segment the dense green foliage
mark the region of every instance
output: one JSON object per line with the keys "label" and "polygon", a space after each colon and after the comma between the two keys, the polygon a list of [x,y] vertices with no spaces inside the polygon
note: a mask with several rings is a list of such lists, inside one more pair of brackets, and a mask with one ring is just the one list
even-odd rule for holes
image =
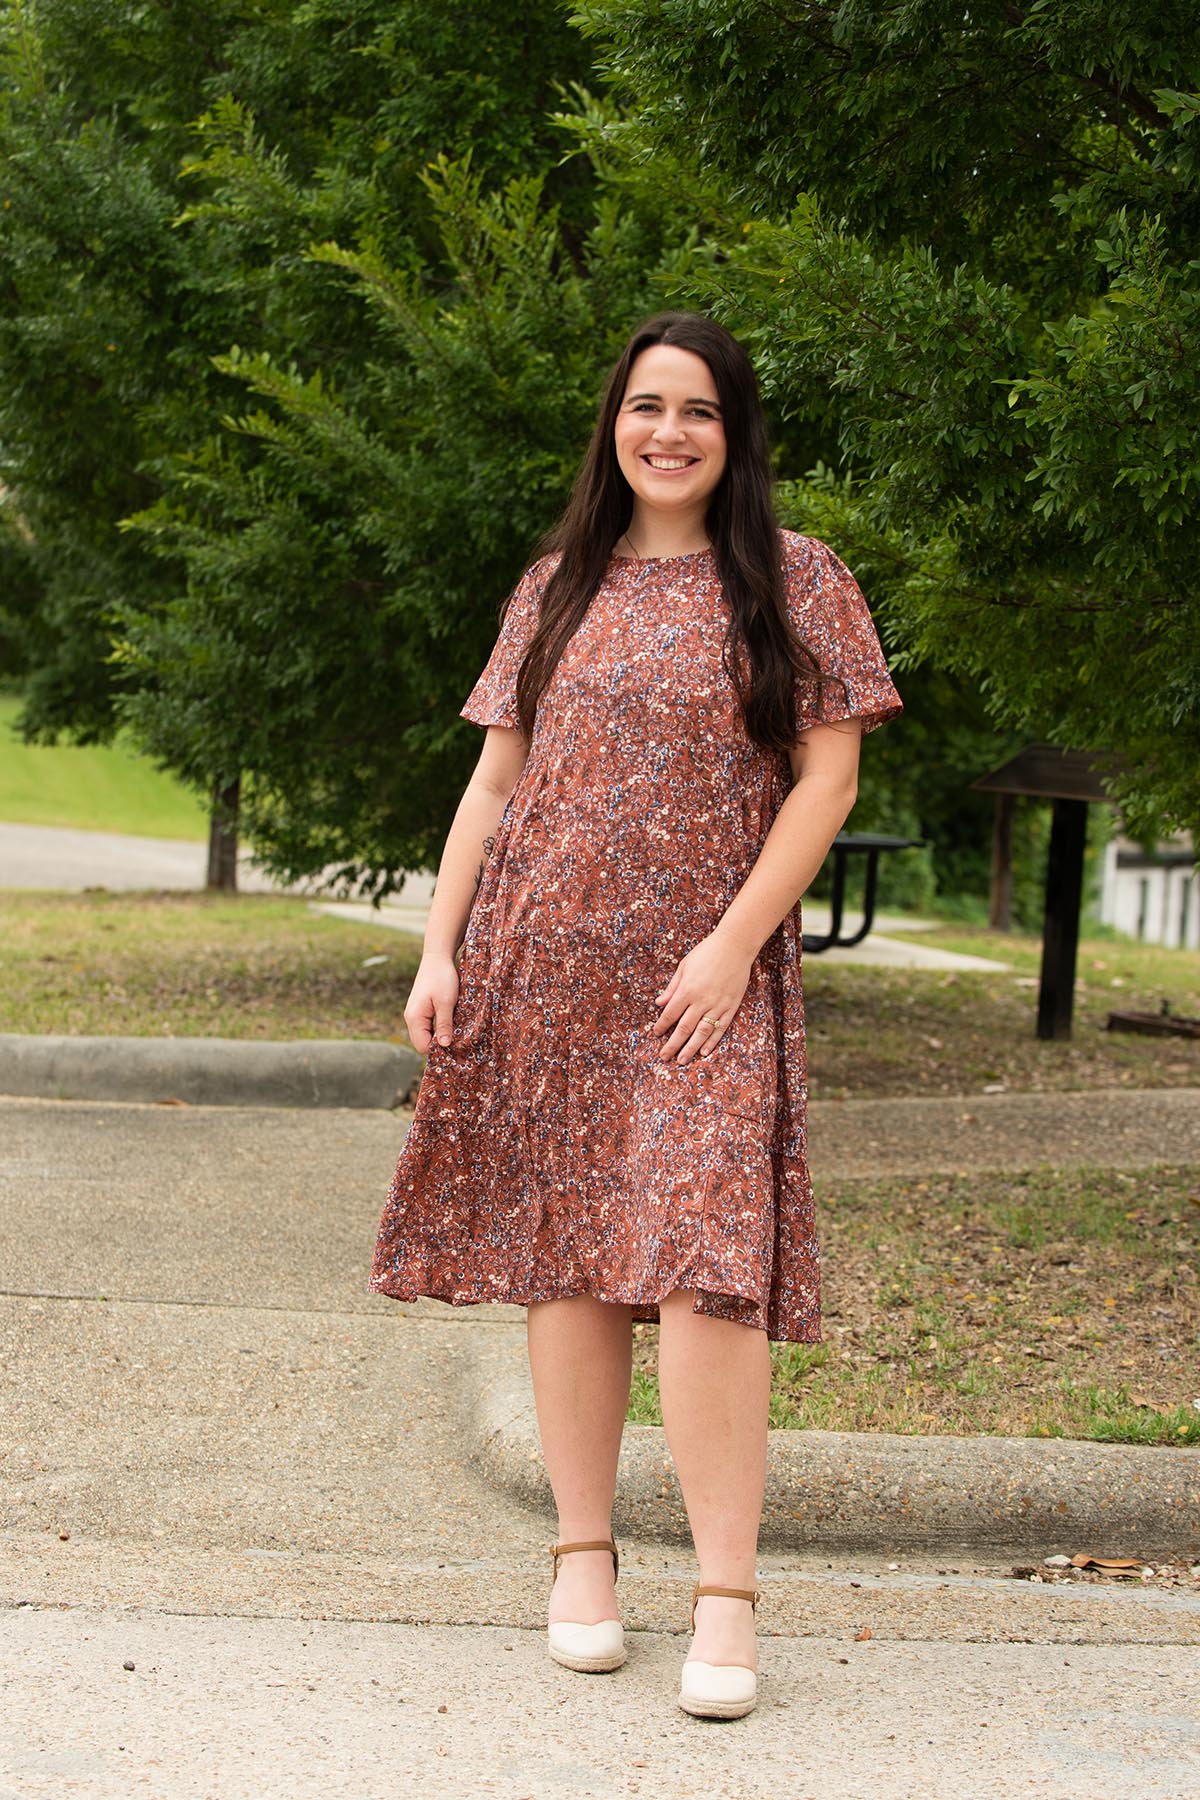
{"label": "dense green foliage", "polygon": [[[443,248],[444,287],[408,275],[369,241],[356,251],[320,244],[305,255],[307,279],[325,285],[352,316],[345,356],[328,352],[312,374],[267,352],[234,352],[217,360],[254,398],[200,454],[175,468],[167,495],[135,524],[188,561],[188,594],[160,618],[128,622],[126,647],[149,677],[130,709],[147,742],[177,760],[194,720],[197,759],[209,753],[215,730],[252,773],[251,833],[281,867],[298,873],[336,861],[367,885],[435,859],[479,738],[456,715],[494,640],[500,603],[562,501],[594,412],[599,359],[616,354],[608,323],[644,306],[641,269],[656,249],[636,215],[603,206],[578,243],[578,263],[562,257],[560,213],[541,204],[540,182],[520,177],[492,196],[464,166],[438,162],[425,181]],[[251,207],[261,163],[239,169]],[[169,668],[167,692],[155,693],[153,676]],[[213,690],[240,702],[211,707]]]}
{"label": "dense green foliage", "polygon": [[578,128],[640,183],[663,182],[689,194],[707,227],[688,288],[690,298],[748,337],[775,404],[833,440],[826,457],[840,476],[795,487],[794,514],[836,519],[835,541],[853,562],[871,561],[901,667],[927,657],[944,671],[977,680],[1003,728],[1124,756],[1127,816],[1145,831],[1200,822],[1200,651],[1196,626],[1200,531],[1194,491],[1200,467],[1200,12],[1186,0],[1041,0],[1022,8],[994,3],[955,11],[927,0],[848,0],[784,10],[764,0],[594,0],[574,15],[596,45],[620,106],[585,111]]}
{"label": "dense green foliage", "polygon": [[[984,889],[992,806],[966,785],[1032,735],[1124,752],[1130,817],[1146,830],[1195,820],[1200,789],[1191,478],[1196,465],[1196,69],[1200,22],[1179,5],[986,7],[955,17],[926,0],[848,0],[787,15],[762,0],[647,0],[571,7],[269,0],[150,9],[85,0],[0,0],[0,675],[20,673],[33,734],[105,737],[125,719],[148,749],[205,795],[241,776],[245,832],[275,869],[298,876],[334,864],[376,890],[435,857],[479,739],[456,713],[492,642],[498,605],[562,502],[586,437],[603,371],[638,314],[677,301],[712,310],[750,343],[775,416],[784,522],[826,538],[859,574],[898,670],[907,714],[870,743],[855,824],[926,835],[933,847],[887,872],[890,903]],[[1017,918],[1035,924],[1044,817],[1023,819]]]}
{"label": "dense green foliage", "polygon": [[494,636],[498,605],[561,501],[591,415],[600,370],[631,316],[649,303],[646,279],[670,221],[615,205],[576,158],[561,167],[565,135],[547,117],[560,86],[586,69],[583,46],[554,6],[437,8],[426,1],[349,10],[324,3],[160,10],[10,0],[3,16],[0,144],[6,163],[0,266],[6,292],[0,336],[0,454],[9,496],[4,554],[18,572],[0,625],[28,680],[27,729],[102,737],[120,715],[151,750],[205,793],[243,774],[243,828],[276,867],[298,875],[336,861],[375,881],[434,857],[478,738],[454,715]]}

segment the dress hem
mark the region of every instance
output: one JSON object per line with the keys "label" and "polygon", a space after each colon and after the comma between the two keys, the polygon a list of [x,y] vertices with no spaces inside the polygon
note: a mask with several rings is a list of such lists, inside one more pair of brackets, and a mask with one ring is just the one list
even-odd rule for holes
{"label": "dress hem", "polygon": [[[506,1304],[521,1306],[588,1295],[605,1303],[631,1306],[634,1321],[640,1323],[658,1323],[661,1301],[687,1284],[681,1282],[655,1298],[637,1299],[609,1292],[599,1293],[586,1286],[549,1294],[530,1295],[522,1291],[470,1295],[444,1284],[409,1282],[400,1290],[395,1282],[385,1286],[385,1278],[372,1278],[367,1285],[367,1290],[398,1301],[411,1302],[424,1298],[431,1298],[457,1308],[473,1306]],[[821,1343],[820,1321],[813,1322],[811,1329],[801,1326],[796,1333],[770,1334],[769,1309],[753,1296],[697,1287],[687,1289],[699,1297],[708,1295],[718,1301],[750,1308],[769,1321],[763,1325],[753,1318],[738,1318],[726,1313],[714,1313],[706,1306],[693,1304],[693,1313],[729,1319],[766,1332],[770,1342]]]}

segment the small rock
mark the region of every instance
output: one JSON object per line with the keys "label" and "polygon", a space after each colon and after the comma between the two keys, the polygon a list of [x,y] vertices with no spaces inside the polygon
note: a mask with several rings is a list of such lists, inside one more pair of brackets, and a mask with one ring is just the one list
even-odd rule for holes
{"label": "small rock", "polygon": [[1071,1559],[1066,1554],[1058,1553],[1044,1558],[1043,1562],[1046,1567],[1062,1568],[1071,1567]]}
{"label": "small rock", "polygon": [[123,1669],[131,1672],[135,1670],[135,1663],[131,1660],[125,1660],[123,1663]]}

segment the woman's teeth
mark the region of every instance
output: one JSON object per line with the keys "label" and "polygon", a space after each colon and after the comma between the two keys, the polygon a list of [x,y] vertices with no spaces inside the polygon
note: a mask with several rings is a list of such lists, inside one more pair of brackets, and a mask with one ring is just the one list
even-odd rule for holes
{"label": "woman's teeth", "polygon": [[648,456],[644,458],[654,469],[673,470],[689,466],[698,459],[688,457],[682,458],[671,458]]}

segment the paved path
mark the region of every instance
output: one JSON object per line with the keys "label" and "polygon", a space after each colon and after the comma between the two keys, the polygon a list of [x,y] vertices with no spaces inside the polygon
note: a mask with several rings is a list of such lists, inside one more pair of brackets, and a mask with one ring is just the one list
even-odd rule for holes
{"label": "paved path", "polygon": [[[118,891],[202,887],[206,878],[207,846],[202,842],[5,823],[0,823],[0,887],[80,891],[96,886]],[[240,860],[239,879],[251,890],[270,885],[250,869],[246,858]]]}
{"label": "paved path", "polygon": [[[114,894],[152,887],[202,887],[208,846],[162,837],[129,837],[116,832],[68,832],[53,825],[0,823],[0,887],[45,887],[78,893],[87,887],[108,887]],[[884,967],[1001,970],[1008,967],[983,956],[961,956],[952,950],[935,950],[914,940],[914,932],[931,930],[935,922],[876,913],[877,930],[852,950],[826,950],[823,957],[830,963],[875,963]],[[341,900],[319,900],[320,912],[367,925],[388,925],[397,931],[424,932],[435,877],[420,874],[409,876],[404,888],[380,907]],[[281,887],[253,867],[249,855],[242,855],[236,875],[245,893],[308,893],[308,887]],[[830,909],[814,902],[803,911],[814,932],[828,930]]]}
{"label": "paved path", "polygon": [[[477,1797],[680,1800],[1011,1800],[1015,1795],[1087,1800],[1192,1800],[1200,1790],[1195,1701],[1200,1652],[1149,1645],[1116,1650],[1074,1642],[985,1644],[857,1641],[851,1630],[764,1643],[759,1709],[735,1726],[687,1719],[673,1704],[683,1642],[660,1632],[636,1635],[626,1667],[610,1677],[581,1677],[549,1664],[538,1634],[504,1625],[471,1629],[269,1617],[173,1616],[147,1610],[102,1614],[23,1611],[11,1621],[0,1765],[8,1770],[0,1795],[28,1800],[149,1795],[155,1800],[473,1800]],[[53,1714],[37,1694],[58,1695]]]}
{"label": "paved path", "polygon": [[[390,1796],[730,1797],[742,1800],[955,1800],[971,1796],[1187,1800],[1200,1790],[1194,1699],[1200,1685],[1200,1596],[1093,1585],[1035,1586],[967,1553],[762,1556],[762,1702],[750,1719],[726,1726],[686,1719],[675,1703],[693,1565],[680,1547],[624,1538],[621,1588],[632,1655],[615,1677],[580,1677],[547,1662],[542,1635],[552,1521],[486,1481],[472,1452],[471,1379],[481,1348],[519,1337],[518,1309],[402,1306],[365,1291],[366,1266],[404,1120],[396,1114],[84,1105],[0,1100],[0,1471],[0,1800],[194,1800],[390,1800]],[[856,1157],[853,1102],[822,1115],[829,1156]]]}
{"label": "paved path", "polygon": [[[205,879],[206,848],[203,844],[125,835],[0,823],[0,887],[80,891],[97,885],[115,891],[201,887]],[[1009,966],[994,960],[933,949],[914,940],[913,934],[932,927],[933,922],[879,914],[875,930],[861,946],[823,953],[824,961],[940,969],[1003,971]],[[376,927],[382,925],[423,934],[435,878],[419,872],[408,878],[402,892],[377,909],[365,903],[318,901],[321,911]],[[239,880],[244,891],[307,892],[305,887],[280,888],[252,866],[248,854],[239,863]],[[805,908],[806,921],[812,930],[828,929],[829,909],[814,902]]]}

